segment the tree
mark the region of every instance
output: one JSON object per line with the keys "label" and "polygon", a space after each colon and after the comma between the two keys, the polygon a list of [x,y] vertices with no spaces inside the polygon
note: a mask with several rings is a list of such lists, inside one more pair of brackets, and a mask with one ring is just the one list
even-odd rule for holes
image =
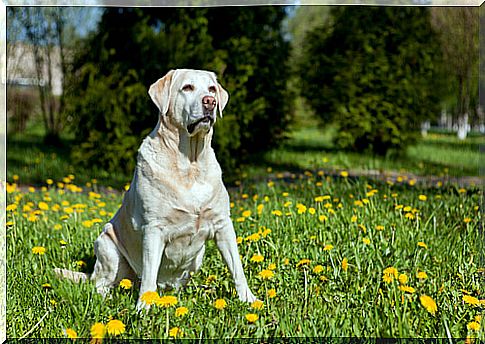
{"label": "tree", "polygon": [[432,23],[439,35],[440,44],[444,59],[444,64],[446,73],[449,77],[449,86],[448,91],[452,98],[451,104],[454,108],[455,119],[458,124],[458,137],[463,140],[466,136],[469,116],[476,113],[478,92],[479,44],[478,38],[479,26],[479,9],[471,7],[461,7],[457,8],[432,8]]}
{"label": "tree", "polygon": [[[20,67],[15,58],[16,54],[31,54],[33,58],[41,115],[44,123],[46,133],[45,138],[46,142],[55,144],[59,142],[59,134],[63,126],[63,115],[65,104],[64,90],[66,77],[69,71],[70,61],[70,52],[77,38],[76,32],[77,20],[84,18],[84,11],[80,9],[53,7],[8,7],[7,12],[8,19],[7,42],[7,51],[9,58],[9,71],[13,72]],[[60,94],[53,93],[55,76],[60,80]],[[59,70],[59,75],[54,75]],[[15,50],[22,50],[16,53]]]}
{"label": "tree", "polygon": [[304,39],[305,59],[300,65],[301,84],[302,94],[324,123],[335,122],[339,128],[335,140],[339,147],[361,151],[369,149],[378,154],[385,155],[390,150],[398,152],[415,139],[421,120],[437,114],[437,96],[433,89],[433,83],[437,75],[436,67],[439,56],[435,35],[430,25],[429,10],[420,8],[358,7],[337,7],[332,10],[332,24],[312,29]]}

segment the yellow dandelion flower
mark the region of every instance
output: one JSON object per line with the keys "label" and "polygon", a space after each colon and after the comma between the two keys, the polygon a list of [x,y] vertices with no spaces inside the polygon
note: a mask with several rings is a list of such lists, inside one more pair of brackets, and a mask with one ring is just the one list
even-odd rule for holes
{"label": "yellow dandelion flower", "polygon": [[463,295],[463,301],[468,304],[471,305],[476,306],[480,304],[480,302],[478,298],[468,295]]}
{"label": "yellow dandelion flower", "polygon": [[181,317],[187,314],[188,314],[189,311],[187,307],[185,307],[181,306],[183,307],[178,307],[175,311],[175,316],[177,317]]}
{"label": "yellow dandelion flower", "polygon": [[407,275],[403,274],[400,274],[398,278],[398,280],[401,285],[405,285],[408,281],[408,279]]}
{"label": "yellow dandelion flower", "polygon": [[474,320],[479,323],[480,323],[482,319],[482,316],[480,315],[476,315],[474,318]]}
{"label": "yellow dandelion flower", "polygon": [[317,265],[313,268],[313,272],[317,274],[320,274],[324,269],[325,268],[321,265]]}
{"label": "yellow dandelion flower", "polygon": [[85,220],[87,221],[83,221],[82,224],[84,227],[89,228],[93,226],[93,222],[90,220]]}
{"label": "yellow dandelion flower", "polygon": [[265,237],[270,234],[271,234],[272,230],[271,232],[271,229],[267,228],[266,229],[265,228],[261,234],[264,238]]}
{"label": "yellow dandelion flower", "polygon": [[351,218],[351,222],[353,222],[353,223],[357,221],[357,216],[355,215],[354,214]]}
{"label": "yellow dandelion flower", "polygon": [[370,244],[370,239],[368,238],[363,238],[362,241],[363,239],[363,243],[367,245]]}
{"label": "yellow dandelion flower", "polygon": [[316,209],[312,207],[311,206],[308,210],[309,214],[314,215],[316,213]]}
{"label": "yellow dandelion flower", "polygon": [[274,272],[270,270],[266,269],[264,269],[258,273],[258,276],[264,280],[268,280],[273,278],[274,276]]}
{"label": "yellow dandelion flower", "polygon": [[471,222],[471,218],[467,217],[465,219],[464,217],[464,222],[467,223]]}
{"label": "yellow dandelion flower", "polygon": [[78,338],[78,335],[76,331],[70,328],[67,328],[63,330],[64,337],[65,335],[67,338],[74,339]]}
{"label": "yellow dandelion flower", "polygon": [[268,265],[268,270],[274,271],[276,268],[276,264],[272,263]]}
{"label": "yellow dandelion flower", "polygon": [[270,298],[272,298],[276,297],[277,294],[275,289],[269,289],[267,292],[267,296]]}
{"label": "yellow dandelion flower", "polygon": [[80,268],[86,267],[87,266],[86,262],[85,262],[82,260],[78,260],[76,263],[76,265]]}
{"label": "yellow dandelion flower", "polygon": [[132,281],[128,279],[122,279],[119,284],[119,286],[123,289],[127,290],[132,288]]}
{"label": "yellow dandelion flower", "polygon": [[382,279],[385,283],[390,283],[394,280],[393,275],[387,274],[383,274]]}
{"label": "yellow dandelion flower", "polygon": [[174,327],[169,330],[169,336],[174,338],[181,337],[183,335],[183,331],[178,327]]}
{"label": "yellow dandelion flower", "polygon": [[398,270],[392,266],[385,269],[384,268],[383,274],[386,275],[392,276],[392,277],[397,279],[398,277]]}
{"label": "yellow dandelion flower", "polygon": [[301,266],[310,264],[311,261],[310,260],[305,258],[306,259],[301,259],[296,265],[296,267],[300,267]]}
{"label": "yellow dandelion flower", "polygon": [[360,200],[356,200],[355,202],[354,200],[354,205],[356,206],[363,207],[364,205],[362,201]]}
{"label": "yellow dandelion flower", "polygon": [[258,319],[258,315],[256,314],[250,313],[245,315],[246,320],[250,323],[253,323],[257,321]]}
{"label": "yellow dandelion flower", "polygon": [[299,203],[296,205],[298,214],[302,214],[306,212],[307,208],[306,206],[300,203]]}
{"label": "yellow dandelion flower", "polygon": [[421,295],[420,297],[420,301],[423,307],[430,313],[434,315],[435,314],[437,310],[437,306],[434,300],[430,297],[426,295]]}
{"label": "yellow dandelion flower", "polygon": [[261,215],[263,211],[264,205],[265,204],[259,204],[257,207],[257,211],[258,215]]}
{"label": "yellow dandelion flower", "polygon": [[264,304],[264,302],[259,300],[257,300],[251,303],[251,308],[259,310],[263,308]]}
{"label": "yellow dandelion flower", "polygon": [[255,262],[258,263],[263,261],[264,260],[264,256],[257,254],[256,254],[252,256],[250,260],[251,262]]}
{"label": "yellow dandelion flower", "polygon": [[91,326],[90,333],[92,338],[104,338],[104,337],[106,333],[106,326],[102,323],[98,323],[100,322],[96,323]]}
{"label": "yellow dandelion flower", "polygon": [[17,204],[13,203],[14,204],[10,204],[6,207],[6,211],[15,211],[17,208]]}
{"label": "yellow dandelion flower", "polygon": [[415,289],[413,287],[402,285],[401,285],[398,287],[401,291],[406,292],[411,294],[415,292]]}
{"label": "yellow dandelion flower", "polygon": [[45,202],[39,202],[38,206],[39,208],[39,209],[43,210],[47,210],[49,209],[49,205]]}
{"label": "yellow dandelion flower", "polygon": [[219,310],[223,310],[227,305],[227,302],[223,299],[217,299],[214,303],[214,307]]}
{"label": "yellow dandelion flower", "polygon": [[320,220],[318,221],[324,222],[328,220],[328,217],[324,215],[319,215],[318,219]]}
{"label": "yellow dandelion flower", "polygon": [[60,224],[55,224],[53,227],[54,230],[58,230],[62,229],[62,225]]}
{"label": "yellow dandelion flower", "polygon": [[348,267],[348,262],[347,258],[343,258],[341,265],[342,265],[342,269],[345,271],[347,271]]}
{"label": "yellow dandelion flower", "polygon": [[274,210],[273,209],[272,214],[276,216],[280,217],[284,214],[279,210]]}
{"label": "yellow dandelion flower", "polygon": [[425,195],[419,195],[418,198],[420,201],[426,201],[427,200],[427,196]]}
{"label": "yellow dandelion flower", "polygon": [[176,296],[175,296],[168,295],[160,297],[157,301],[157,305],[160,306],[167,308],[173,306],[174,306],[177,304],[178,300]]}
{"label": "yellow dandelion flower", "polygon": [[118,320],[110,320],[106,325],[106,330],[108,334],[117,336],[125,332],[125,325],[122,321]]}
{"label": "yellow dandelion flower", "polygon": [[475,331],[477,331],[477,333],[480,329],[480,324],[478,322],[474,321],[470,322],[467,325],[468,330]]}
{"label": "yellow dandelion flower", "polygon": [[251,241],[255,242],[259,240],[260,239],[260,235],[257,233],[255,233],[245,238],[246,241]]}
{"label": "yellow dandelion flower", "polygon": [[289,265],[289,263],[290,263],[288,258],[285,258],[283,262],[284,265]]}
{"label": "yellow dandelion flower", "polygon": [[44,255],[46,251],[46,248],[41,246],[37,246],[32,248],[32,253],[38,255]]}
{"label": "yellow dandelion flower", "polygon": [[417,276],[418,279],[427,279],[428,277],[427,273],[423,271],[419,271],[416,276]]}
{"label": "yellow dandelion flower", "polygon": [[36,191],[34,187],[30,186],[28,189],[29,192],[34,193]]}
{"label": "yellow dandelion flower", "polygon": [[333,249],[335,247],[333,246],[334,245],[328,244],[324,246],[323,250],[325,251],[329,251]]}
{"label": "yellow dandelion flower", "polygon": [[411,179],[410,181],[409,179],[409,184],[410,186],[414,186],[416,183],[416,179]]}
{"label": "yellow dandelion flower", "polygon": [[421,241],[417,243],[417,246],[422,247],[426,249],[427,249],[427,245],[423,242]]}
{"label": "yellow dandelion flower", "polygon": [[160,297],[157,292],[153,291],[146,291],[148,292],[144,292],[141,297],[141,301],[142,301],[147,305],[151,305],[157,303]]}
{"label": "yellow dandelion flower", "polygon": [[7,193],[10,193],[8,194],[15,192],[17,187],[16,184],[13,184],[7,183],[6,189]]}
{"label": "yellow dandelion flower", "polygon": [[243,212],[242,215],[242,216],[246,218],[251,216],[252,212],[249,210],[247,210]]}
{"label": "yellow dandelion flower", "polygon": [[341,171],[340,173],[340,177],[341,176],[345,178],[349,176],[347,175],[349,175],[347,171]]}

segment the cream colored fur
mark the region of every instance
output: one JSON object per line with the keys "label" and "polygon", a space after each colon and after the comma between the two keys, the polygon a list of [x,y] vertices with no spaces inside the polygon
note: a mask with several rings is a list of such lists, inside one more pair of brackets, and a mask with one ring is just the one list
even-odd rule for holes
{"label": "cream colored fur", "polygon": [[[228,93],[219,85],[213,72],[183,69],[171,71],[150,87],[149,94],[160,111],[157,127],[144,139],[139,150],[133,179],[120,208],[113,218],[108,222],[94,244],[97,259],[91,279],[100,293],[104,294],[124,278],[141,279],[140,296],[145,292],[168,288],[177,288],[184,285],[192,273],[197,271],[201,266],[207,239],[214,239],[233,278],[239,299],[249,302],[255,301],[255,297],[248,287],[237,248],[236,237],[230,215],[229,197],[221,177],[221,170],[211,146],[216,110],[221,116],[228,99]],[[208,96],[214,98],[218,105],[210,112],[203,106],[202,99]],[[187,128],[204,116],[208,116],[214,120],[199,123],[190,134]],[[148,307],[139,299],[137,305],[138,310]],[[66,275],[66,270],[58,270],[57,274]],[[71,277],[84,279],[77,275]]]}

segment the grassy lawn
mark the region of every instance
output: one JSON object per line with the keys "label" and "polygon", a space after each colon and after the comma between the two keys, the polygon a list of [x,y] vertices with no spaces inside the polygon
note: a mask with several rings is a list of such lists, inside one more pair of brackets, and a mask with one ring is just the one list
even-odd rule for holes
{"label": "grassy lawn", "polygon": [[[122,201],[119,194],[80,193],[73,187],[58,188],[53,185],[24,191],[9,187],[7,225],[7,336],[15,339],[26,334],[30,337],[63,337],[67,334],[91,338],[91,327],[97,323],[113,325],[112,320],[120,320],[125,327],[122,334],[107,333],[106,337],[127,338],[164,338],[175,335],[185,338],[329,336],[390,337],[477,337],[485,340],[482,319],[485,307],[483,244],[482,215],[479,205],[483,196],[478,188],[459,189],[452,186],[425,189],[408,183],[378,183],[364,179],[333,178],[307,172],[296,177],[294,182],[273,179],[231,190],[232,212],[244,268],[251,288],[263,302],[254,306],[237,301],[233,282],[213,243],[209,242],[203,267],[194,277],[186,290],[165,293],[177,297],[177,305],[167,308],[155,306],[144,317],[135,313],[137,290],[118,287],[104,301],[90,283],[77,284],[53,277],[53,267],[62,267],[80,271],[92,271],[94,260],[92,243]],[[222,309],[216,309],[215,301],[222,298],[228,304]],[[257,320],[249,322],[248,314],[257,314]],[[188,312],[182,316],[179,307],[185,307]],[[259,274],[265,270],[268,280]]]}
{"label": "grassy lawn", "polygon": [[442,176],[481,176],[485,168],[485,163],[480,152],[480,146],[485,147],[485,136],[472,136],[463,141],[458,140],[455,135],[432,133],[409,148],[404,156],[399,158],[389,158],[337,150],[332,144],[332,129],[323,130],[316,127],[302,128],[291,133],[290,139],[281,147],[265,154],[261,160],[276,169],[285,170],[297,170],[306,169],[313,170],[321,168],[333,170],[351,170],[357,173],[364,173],[370,170],[381,171],[394,171],[400,173],[409,173],[421,176],[431,175]]}
{"label": "grassy lawn", "polygon": [[[139,316],[134,309],[138,293],[136,289],[115,288],[107,299],[101,299],[90,282],[78,284],[54,278],[53,267],[91,272],[94,264],[93,241],[121,203],[122,193],[104,192],[109,184],[120,191],[132,176],[111,174],[96,168],[83,169],[71,165],[69,157],[70,137],[64,137],[64,148],[42,146],[42,128],[34,126],[23,136],[9,136],[7,144],[8,184],[7,205],[7,334],[8,338],[31,337],[64,337],[68,334],[89,338],[93,324],[113,326],[111,320],[120,320],[125,327],[121,334],[105,333],[105,337],[128,338],[163,338],[177,336],[183,338],[330,336],[387,337],[472,337],[484,340],[485,280],[484,237],[480,204],[483,200],[482,190],[473,186],[462,188],[446,183],[446,176],[481,176],[479,146],[484,144],[484,137],[471,137],[461,143],[450,135],[433,133],[409,148],[406,157],[396,160],[337,151],[331,144],[332,131],[309,128],[296,130],[284,145],[257,158],[252,165],[242,167],[239,176],[240,186],[231,188],[232,213],[244,267],[250,287],[263,303],[251,305],[238,302],[231,278],[214,244],[209,241],[203,266],[185,290],[163,293],[176,296],[177,304],[171,308],[153,307],[146,316]],[[429,187],[406,178],[385,182],[362,177],[348,178],[338,175],[341,170],[360,172],[380,170],[423,176],[432,174],[444,179],[440,186]],[[215,302],[221,298],[227,303],[223,309],[216,309]],[[289,178],[283,176],[283,170],[294,174]],[[264,270],[268,279],[260,277]]]}

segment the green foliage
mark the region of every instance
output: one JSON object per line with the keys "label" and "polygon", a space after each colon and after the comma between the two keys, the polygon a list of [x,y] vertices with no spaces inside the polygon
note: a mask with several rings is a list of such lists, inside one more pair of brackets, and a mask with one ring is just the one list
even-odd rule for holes
{"label": "green foliage", "polygon": [[71,82],[70,95],[72,104],[70,111],[78,145],[73,151],[72,156],[77,162],[87,164],[99,164],[114,171],[120,168],[132,169],[138,144],[146,133],[156,125],[157,111],[147,95],[147,88],[170,69],[181,68],[206,69],[215,71],[222,85],[228,90],[230,97],[229,103],[224,112],[224,118],[216,124],[214,143],[219,160],[225,169],[232,169],[250,153],[267,149],[280,141],[289,122],[288,111],[289,98],[286,91],[287,70],[285,64],[289,48],[283,39],[280,24],[284,17],[284,9],[275,7],[260,7],[256,8],[217,8],[211,9],[195,8],[107,9],[104,13],[97,32],[86,40],[77,57],[76,67],[77,73]]}
{"label": "green foliage", "polygon": [[77,129],[76,138],[83,138],[82,142],[72,150],[71,155],[75,163],[84,162],[98,164],[110,170],[122,168],[124,172],[132,171],[135,164],[133,157],[136,153],[139,139],[133,135],[132,128],[136,127],[136,123],[140,118],[148,118],[149,114],[144,103],[146,103],[146,87],[137,81],[137,73],[132,69],[126,75],[114,70],[110,75],[98,77],[99,71],[92,65],[84,65],[80,77],[87,85],[86,89],[81,89],[77,97],[73,98],[72,106],[76,113],[73,121]]}
{"label": "green foliage", "polygon": [[305,56],[300,66],[302,94],[318,115],[326,122],[336,122],[339,127],[336,143],[339,147],[361,151],[369,149],[378,154],[385,155],[389,150],[400,151],[415,139],[415,133],[422,120],[435,116],[438,111],[437,92],[433,88],[433,81],[437,76],[437,66],[439,62],[438,47],[430,23],[428,10],[417,8],[398,9],[385,7],[373,8],[347,8],[332,9],[333,24],[316,28],[309,32],[304,40]]}

